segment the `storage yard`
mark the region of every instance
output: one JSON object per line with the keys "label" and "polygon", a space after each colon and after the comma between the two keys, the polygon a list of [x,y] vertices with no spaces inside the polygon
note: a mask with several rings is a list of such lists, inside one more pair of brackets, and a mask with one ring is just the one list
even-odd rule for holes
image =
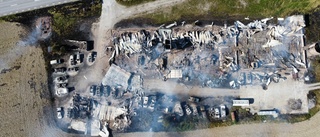
{"label": "storage yard", "polygon": [[[68,128],[85,134],[107,136],[109,133],[108,128],[115,132],[129,131],[139,117],[143,117],[141,111],[147,112],[155,115],[150,122],[156,121],[149,130],[162,126],[164,118],[180,120],[187,117],[195,117],[212,121],[225,121],[230,115],[231,108],[237,106],[247,109],[251,114],[266,115],[277,117],[281,114],[305,114],[309,112],[309,102],[307,96],[309,90],[318,89],[318,84],[310,85],[304,84],[312,80],[313,76],[308,73],[309,61],[308,57],[318,55],[319,44],[305,45],[304,36],[304,16],[298,15],[285,18],[254,20],[246,25],[237,20],[233,25],[218,26],[213,24],[199,26],[199,21],[189,24],[176,22],[158,27],[138,28],[124,28],[111,30],[109,40],[102,49],[92,48],[94,41],[84,41],[66,40],[69,45],[78,46],[74,49],[74,53],[56,61],[64,60],[64,63],[51,63],[56,68],[52,76],[55,80],[52,89],[56,93],[58,110],[58,121]],[[95,72],[96,68],[103,68]]]}

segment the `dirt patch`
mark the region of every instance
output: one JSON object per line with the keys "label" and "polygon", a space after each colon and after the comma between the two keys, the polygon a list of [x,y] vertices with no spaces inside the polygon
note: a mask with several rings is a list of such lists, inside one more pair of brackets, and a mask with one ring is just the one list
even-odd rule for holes
{"label": "dirt patch", "polygon": [[54,113],[44,115],[44,106],[52,108],[50,99],[46,98],[41,98],[41,95],[50,95],[47,84],[47,73],[45,67],[45,62],[41,48],[35,46],[17,46],[17,44],[23,35],[27,35],[26,29],[17,23],[0,22],[0,28],[1,32],[0,37],[0,60],[2,64],[0,70],[1,71],[0,76],[0,120],[0,132],[1,136],[11,136],[9,137],[18,136],[26,136],[35,137],[48,135],[49,136],[58,136],[63,135],[60,130],[55,127],[55,123],[52,118]]}
{"label": "dirt patch", "polygon": [[8,69],[2,69],[0,72],[0,74],[3,74],[11,71],[12,70],[16,70],[20,69],[21,66],[14,66]]}
{"label": "dirt patch", "polygon": [[[250,20],[245,20],[245,16],[230,16],[226,15],[222,17],[213,16],[210,14],[206,14],[208,15],[194,16],[181,16],[176,22],[179,24],[177,25],[181,25],[181,22],[185,21],[186,23],[191,24],[198,20],[199,22],[196,24],[200,26],[208,25],[212,24],[212,23],[219,26],[223,26],[225,23],[229,25],[233,24],[234,22],[238,20],[245,24],[249,23],[250,21],[251,20],[262,19],[258,17],[256,18],[250,18]],[[151,26],[156,27],[161,25],[163,24],[159,24],[155,21],[151,19],[142,17],[137,17],[135,18],[125,19],[115,24],[115,28],[124,28],[143,27],[149,27]],[[174,22],[172,22],[165,22],[165,24],[170,24]]]}

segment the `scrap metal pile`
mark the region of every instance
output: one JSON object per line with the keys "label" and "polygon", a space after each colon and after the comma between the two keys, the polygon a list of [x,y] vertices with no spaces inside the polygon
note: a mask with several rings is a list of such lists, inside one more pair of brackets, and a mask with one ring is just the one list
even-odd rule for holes
{"label": "scrap metal pile", "polygon": [[[304,19],[303,16],[292,16],[285,19],[278,19],[279,25],[268,24],[268,21],[274,18],[268,18],[251,22],[245,25],[239,21],[235,21],[234,25],[221,27],[219,26],[211,25],[201,28],[197,26],[186,25],[172,28],[164,27],[153,30],[128,31],[120,32],[115,31],[113,41],[115,49],[109,61],[117,63],[122,68],[130,72],[134,72],[147,77],[151,74],[155,78],[162,78],[167,79],[171,72],[178,69],[182,70],[182,77],[177,77],[189,81],[197,81],[196,83],[203,86],[214,85],[209,87],[237,88],[241,85],[240,78],[233,74],[240,74],[244,69],[254,73],[248,73],[252,78],[259,75],[255,73],[266,73],[260,75],[280,75],[277,71],[282,69],[285,70],[292,69],[292,75],[297,75],[296,79],[300,79],[299,69],[303,69],[307,68],[305,54],[303,49],[304,45],[303,36]],[[264,85],[269,82],[265,82],[259,78],[257,84]],[[144,60],[144,64],[133,62],[140,62],[142,56]],[[255,82],[250,82],[246,84],[251,84]]]}
{"label": "scrap metal pile", "polygon": [[67,117],[75,119],[85,119],[89,117],[91,113],[94,101],[93,99],[88,97],[83,97],[79,95],[81,94],[75,94],[73,97],[73,101],[72,105],[68,108],[67,113]]}

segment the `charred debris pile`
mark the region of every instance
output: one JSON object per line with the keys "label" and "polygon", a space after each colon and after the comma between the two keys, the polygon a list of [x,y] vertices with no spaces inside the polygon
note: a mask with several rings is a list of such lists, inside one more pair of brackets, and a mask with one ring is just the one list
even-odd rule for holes
{"label": "charred debris pile", "polygon": [[[276,19],[268,18],[251,22],[246,25],[237,20],[232,26],[217,26],[213,24],[201,27],[183,23],[175,23],[167,25],[163,25],[158,28],[133,28],[112,30],[112,45],[105,47],[106,51],[110,56],[109,60],[110,67],[101,83],[91,85],[89,89],[89,99],[80,99],[79,103],[73,103],[68,110],[68,117],[78,119],[87,124],[86,129],[77,129],[77,122],[70,122],[74,129],[89,132],[93,135],[107,133],[106,126],[114,131],[126,131],[136,125],[136,121],[144,123],[144,127],[155,127],[163,124],[167,117],[178,120],[182,117],[194,117],[212,120],[224,120],[229,113],[227,107],[231,107],[232,99],[211,103],[204,103],[205,98],[190,96],[180,98],[176,96],[163,94],[163,91],[154,91],[148,82],[160,81],[157,86],[167,86],[160,83],[174,83],[192,87],[230,89],[238,89],[246,85],[257,85],[266,90],[271,83],[275,84],[282,80],[286,80],[285,74],[297,80],[310,80],[306,74],[308,69],[308,57],[318,54],[315,49],[319,46],[317,44],[309,45],[304,45],[304,17],[299,15],[286,18],[277,18],[278,24],[271,24],[267,21]],[[73,98],[79,98],[78,94]]]}

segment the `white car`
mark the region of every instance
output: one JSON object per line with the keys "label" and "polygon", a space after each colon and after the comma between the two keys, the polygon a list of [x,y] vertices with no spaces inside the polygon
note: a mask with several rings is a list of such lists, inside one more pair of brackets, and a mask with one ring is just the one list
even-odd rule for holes
{"label": "white car", "polygon": [[227,117],[226,116],[226,109],[225,105],[221,104],[220,107],[220,112],[221,118]]}
{"label": "white car", "polygon": [[143,107],[146,108],[147,106],[148,101],[148,97],[143,97]]}
{"label": "white car", "polygon": [[215,118],[220,118],[220,115],[219,108],[216,108],[214,109],[215,113]]}
{"label": "white car", "polygon": [[188,105],[184,105],[185,109],[187,115],[190,115],[192,112],[189,106]]}
{"label": "white car", "polygon": [[76,62],[74,60],[74,55],[70,55],[70,60],[69,58],[70,64],[71,66],[76,65]]}
{"label": "white car", "polygon": [[51,65],[60,64],[61,64],[65,61],[62,59],[58,59],[54,60],[51,60],[50,63]]}
{"label": "white car", "polygon": [[80,53],[79,51],[76,55],[76,60],[77,64],[80,64],[81,62],[80,57]]}
{"label": "white car", "polygon": [[57,110],[57,117],[58,119],[62,119],[63,117],[62,110],[63,112],[63,107],[58,107]]}
{"label": "white car", "polygon": [[67,75],[62,76],[56,77],[56,79],[57,83],[67,83],[68,81],[68,77],[70,76]]}

